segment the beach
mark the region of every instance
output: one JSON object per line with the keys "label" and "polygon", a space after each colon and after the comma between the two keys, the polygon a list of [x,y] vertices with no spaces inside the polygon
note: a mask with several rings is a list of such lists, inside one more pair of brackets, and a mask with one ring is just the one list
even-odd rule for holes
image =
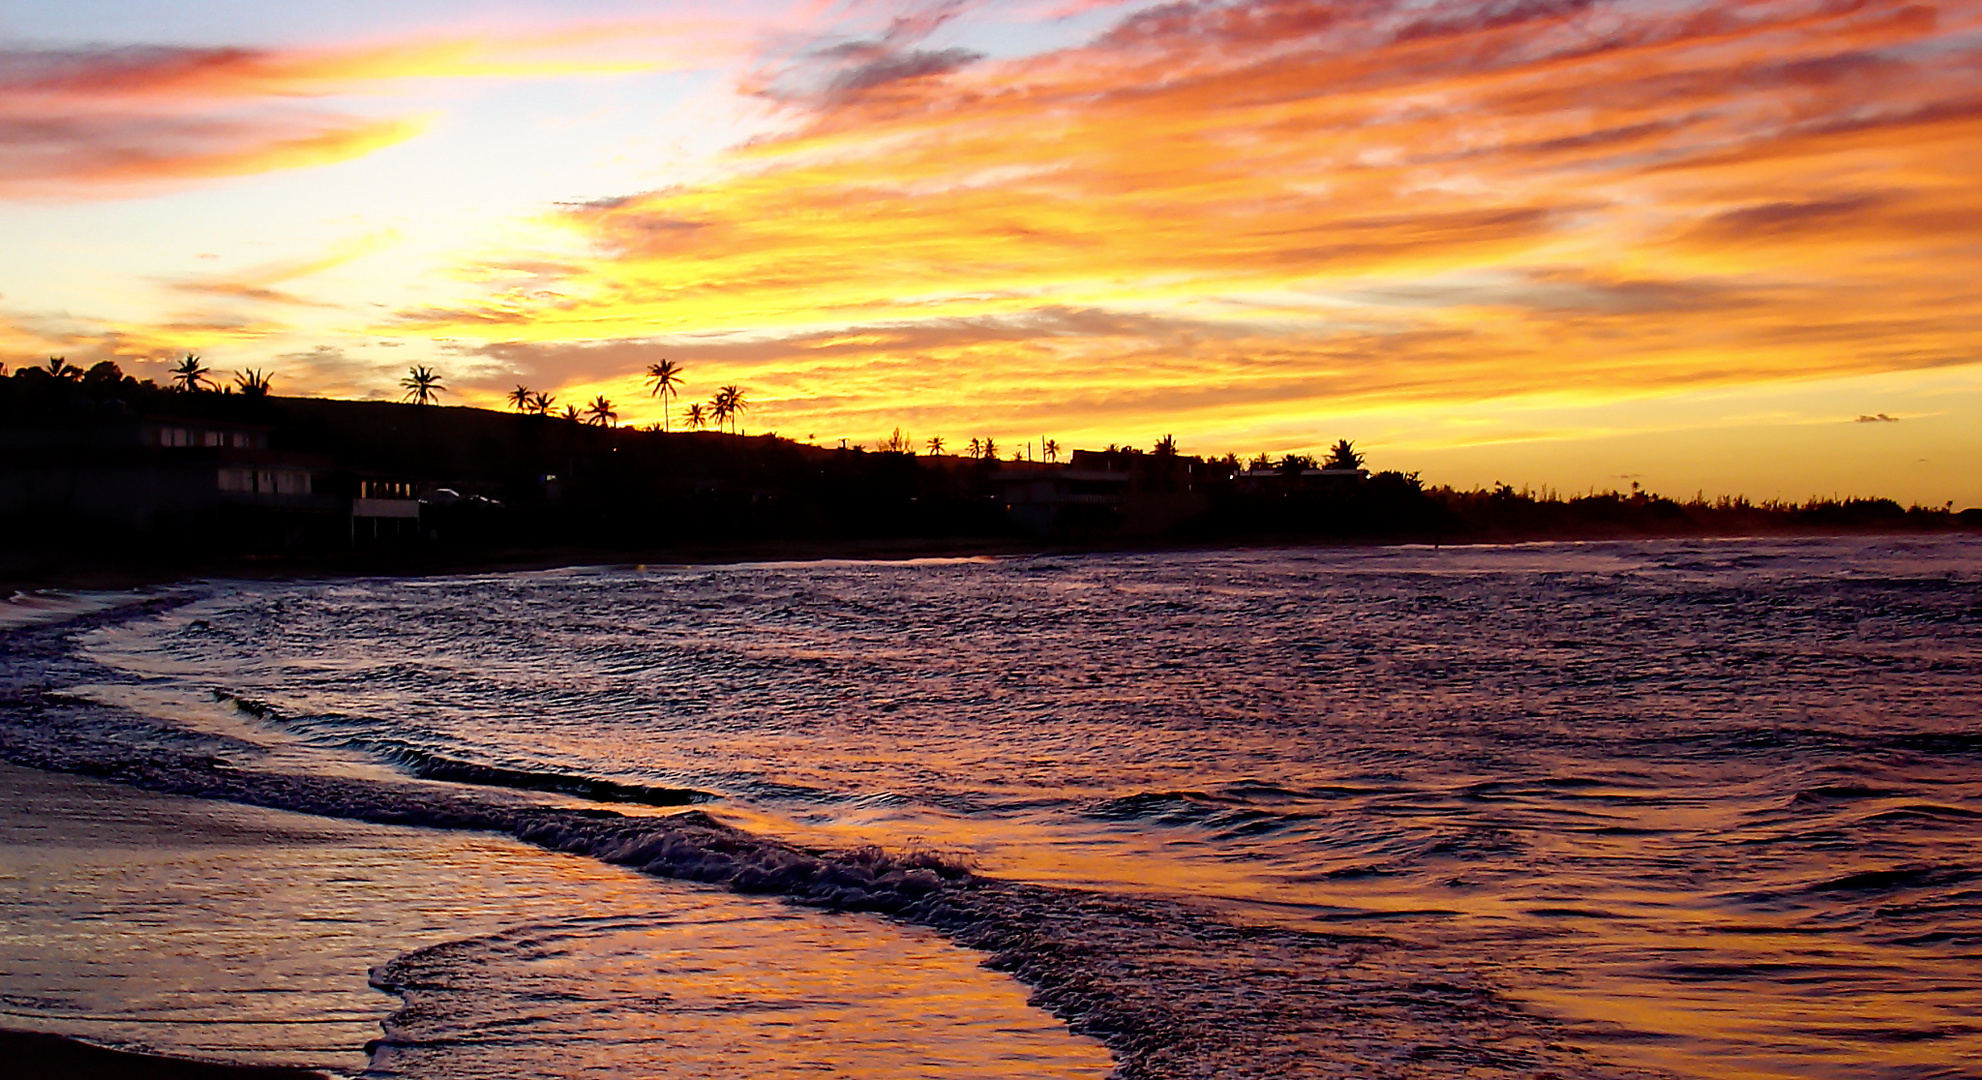
{"label": "beach", "polygon": [[[1982,561],[1962,539],[1835,538],[574,568],[434,577],[190,584],[7,629],[0,757],[24,767],[19,883],[66,882],[57,900],[10,900],[48,918],[8,968],[71,980],[8,993],[44,1029],[134,1047],[379,1077],[723,1076],[1273,1078],[1345,1075],[1624,1078],[1965,1076],[1982,973],[1967,952],[1979,912],[1963,885],[1982,861],[1972,722],[1982,647],[1971,626]],[[91,978],[127,962],[158,1007],[141,1017],[90,1006]],[[84,941],[66,931],[83,909],[153,920]],[[98,776],[80,796],[45,771]],[[279,968],[201,956],[280,956]],[[57,829],[32,808],[73,805]]]}
{"label": "beach", "polygon": [[[1105,1076],[1109,1055],[1026,1006],[1024,989],[931,933],[817,918],[768,900],[663,884],[624,870],[489,835],[382,826],[147,791],[93,779],[0,765],[0,1021],[11,1076],[153,1080],[303,1080],[365,1076],[463,1077],[616,1075],[993,1077],[1018,1067],[1028,1075],[1073,1080]],[[544,981],[557,982],[555,954],[531,953],[531,942],[556,935],[589,937],[613,966],[585,972],[594,996],[563,1019],[542,1014]],[[440,956],[481,948],[494,958],[494,985],[471,988],[413,974]],[[423,994],[419,1010],[367,982],[372,968],[393,960]],[[589,1035],[615,1009],[640,1036],[588,1047]],[[781,944],[768,955],[752,943],[769,933]],[[490,1015],[494,998],[509,1001],[513,1016]]]}

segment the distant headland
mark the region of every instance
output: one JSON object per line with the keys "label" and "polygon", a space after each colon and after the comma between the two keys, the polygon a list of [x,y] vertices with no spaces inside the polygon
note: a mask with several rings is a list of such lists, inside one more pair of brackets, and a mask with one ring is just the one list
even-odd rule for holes
{"label": "distant headland", "polygon": [[[186,357],[168,388],[127,376],[107,361],[83,371],[57,359],[0,377],[0,583],[111,583],[194,572],[287,573],[395,572],[612,561],[677,561],[1165,547],[1418,542],[1435,543],[1854,532],[1982,531],[1982,509],[1906,506],[1882,497],[1771,503],[1732,498],[1679,500],[1635,489],[1566,496],[1508,486],[1472,491],[1424,484],[1416,472],[1368,469],[1351,441],[1338,441],[1327,455],[1208,459],[1180,453],[1168,437],[1151,446],[1062,449],[1048,439],[1034,461],[978,439],[954,454],[937,438],[917,446],[898,430],[878,448],[816,446],[769,434],[737,434],[748,391],[725,386],[711,403],[687,406],[685,432],[615,426],[616,408],[605,398],[556,413],[552,397],[518,386],[511,412],[437,404],[441,380],[425,367],[409,370],[405,403],[275,396],[268,375],[250,370],[218,390],[197,357]],[[648,372],[656,396],[672,395],[680,369],[661,363]]]}

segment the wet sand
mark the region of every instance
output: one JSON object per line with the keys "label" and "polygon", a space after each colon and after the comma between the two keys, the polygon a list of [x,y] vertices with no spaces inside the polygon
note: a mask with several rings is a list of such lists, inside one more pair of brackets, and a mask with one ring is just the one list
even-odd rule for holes
{"label": "wet sand", "polygon": [[[364,1071],[449,1078],[652,1075],[977,1079],[1011,1075],[1097,1080],[1111,1067],[1108,1052],[1025,1004],[1025,989],[930,931],[862,916],[834,916],[705,886],[672,883],[485,833],[384,826],[140,790],[97,780],[0,764],[0,1030],[0,1076],[348,1079]],[[409,993],[413,1007],[367,983],[375,968]]]}
{"label": "wet sand", "polygon": [[0,1061],[6,1062],[6,1075],[21,1080],[198,1080],[329,1080],[324,1073],[298,1069],[226,1065],[107,1049],[57,1035],[0,1029]]}
{"label": "wet sand", "polygon": [[[366,1066],[365,1046],[398,1001],[367,986],[366,970],[399,952],[507,920],[471,917],[459,923],[417,894],[431,874],[405,872],[405,859],[420,856],[420,833],[142,791],[106,782],[0,764],[0,996],[0,1027],[15,1031],[4,1046],[67,1076],[224,1076],[222,1072],[173,1072],[143,1056],[98,1054],[78,1044],[32,1036],[60,1036],[102,1046],[281,1072],[243,1075],[355,1074]],[[426,845],[435,848],[477,838],[435,836]]]}

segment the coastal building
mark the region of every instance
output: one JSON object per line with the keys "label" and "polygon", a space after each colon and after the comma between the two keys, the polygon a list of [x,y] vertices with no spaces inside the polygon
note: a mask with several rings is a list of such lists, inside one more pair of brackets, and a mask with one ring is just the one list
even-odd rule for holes
{"label": "coastal building", "polygon": [[1245,494],[1263,494],[1334,490],[1364,482],[1369,478],[1369,471],[1363,468],[1315,467],[1294,470],[1278,467],[1253,467],[1237,473],[1234,479],[1236,490]]}
{"label": "coastal building", "polygon": [[1114,449],[1097,451],[1074,450],[1066,464],[1006,462],[991,476],[1012,522],[1033,536],[1075,539],[1108,535],[1136,537],[1160,535],[1208,509],[1208,501],[1198,482],[1197,471],[1207,465],[1202,460],[1171,454],[1148,454],[1131,450]]}
{"label": "coastal building", "polygon": [[348,535],[352,543],[417,539],[421,534],[421,503],[417,495],[417,483],[411,479],[374,474],[351,473],[341,478],[350,489]]}
{"label": "coastal building", "polygon": [[292,546],[333,528],[345,508],[342,501],[322,490],[333,465],[328,457],[270,449],[267,426],[169,415],[135,415],[121,402],[108,400],[78,415],[66,415],[41,423],[12,423],[0,430],[0,515],[28,525],[70,522],[141,533],[223,539],[236,546]]}

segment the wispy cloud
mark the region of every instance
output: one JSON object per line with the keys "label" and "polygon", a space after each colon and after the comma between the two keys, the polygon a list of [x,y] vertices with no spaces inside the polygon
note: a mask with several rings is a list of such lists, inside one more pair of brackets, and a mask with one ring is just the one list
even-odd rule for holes
{"label": "wispy cloud", "polygon": [[[1982,352],[1982,306],[1962,284],[1982,268],[1982,217],[1965,158],[1982,140],[1982,11],[1965,6],[1855,0],[1405,2],[1401,0],[1184,0],[1135,13],[1083,46],[1016,59],[965,57],[921,33],[879,34],[801,53],[753,87],[787,109],[787,130],[739,149],[725,178],[570,208],[562,220],[594,252],[553,275],[461,305],[406,313],[403,327],[524,343],[754,333],[758,342],[707,354],[806,390],[814,341],[837,340],[834,408],[912,408],[934,353],[907,338],[917,324],[984,375],[944,380],[949,397],[1001,408],[1038,369],[997,331],[1049,310],[1219,326],[1219,334],[1106,333],[1029,342],[1085,408],[1164,408],[1221,393],[1260,411],[1324,409],[1341,400],[1467,398],[1567,389],[1594,395],[1965,363]],[[1257,394],[1217,375],[1239,348],[1277,367]],[[837,329],[886,324],[890,332],[833,337]]]}
{"label": "wispy cloud", "polygon": [[720,44],[713,24],[658,23],[583,27],[510,38],[482,36],[315,49],[138,46],[0,49],[0,198],[113,198],[197,181],[320,165],[358,157],[419,135],[430,118],[422,115],[367,116],[351,98],[415,80],[507,79],[668,69],[706,62],[711,50],[742,49],[741,41]]}

